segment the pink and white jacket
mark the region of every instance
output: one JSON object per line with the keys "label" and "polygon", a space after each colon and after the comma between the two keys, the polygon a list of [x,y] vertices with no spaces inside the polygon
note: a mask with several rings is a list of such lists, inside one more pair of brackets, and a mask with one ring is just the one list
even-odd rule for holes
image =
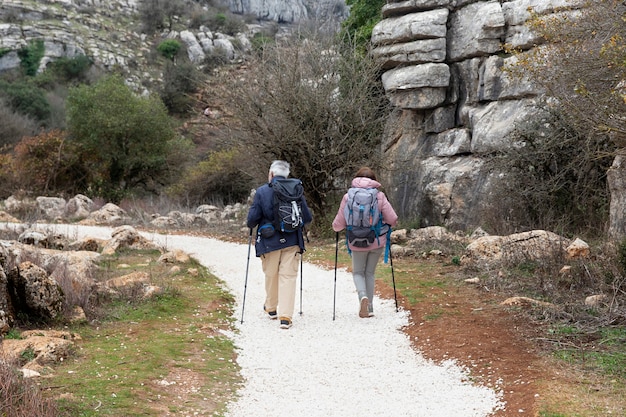
{"label": "pink and white jacket", "polygon": [[[377,195],[378,205],[383,217],[383,223],[395,227],[397,223],[398,217],[390,203],[383,192],[379,191]],[[333,231],[339,232],[345,229],[347,225],[344,214],[344,210],[348,199],[348,192],[343,197],[338,211],[332,223]],[[378,188],[382,185],[376,181],[366,177],[357,177],[352,180],[352,187],[365,188]],[[380,236],[372,245],[362,248],[349,246],[350,250],[357,251],[367,251],[386,246],[387,234]]]}

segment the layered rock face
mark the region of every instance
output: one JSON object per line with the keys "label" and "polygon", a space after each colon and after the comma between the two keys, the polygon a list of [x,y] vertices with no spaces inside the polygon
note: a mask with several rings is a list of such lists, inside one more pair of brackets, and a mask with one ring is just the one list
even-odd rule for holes
{"label": "layered rock face", "polygon": [[512,77],[505,69],[519,58],[506,54],[504,45],[526,52],[541,42],[525,24],[532,14],[548,16],[573,6],[573,0],[520,0],[482,1],[460,0],[389,0],[382,10],[384,19],[375,26],[372,37],[373,54],[383,65],[386,71],[382,77],[384,89],[394,107],[383,141],[384,150],[393,162],[391,171],[383,174],[397,211],[405,219],[420,219],[423,226],[442,225],[455,229],[468,230],[480,225],[488,199],[491,181],[484,163],[486,154],[510,145],[508,137],[517,122],[538,115],[534,104],[544,93],[529,82]]}

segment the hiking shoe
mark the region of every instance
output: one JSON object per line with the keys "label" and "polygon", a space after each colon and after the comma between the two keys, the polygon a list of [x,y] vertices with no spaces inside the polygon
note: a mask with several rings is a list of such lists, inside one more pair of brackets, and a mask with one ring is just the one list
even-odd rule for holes
{"label": "hiking shoe", "polygon": [[274,311],[267,311],[267,310],[264,304],[263,309],[267,313],[270,319],[273,319],[271,320],[277,319],[277,313],[274,309]]}
{"label": "hiking shoe", "polygon": [[364,318],[369,317],[369,299],[366,297],[362,297],[360,303],[359,317]]}
{"label": "hiking shoe", "polygon": [[281,317],[280,322],[280,328],[284,329],[288,329],[292,326],[292,322],[289,318],[283,317]]}

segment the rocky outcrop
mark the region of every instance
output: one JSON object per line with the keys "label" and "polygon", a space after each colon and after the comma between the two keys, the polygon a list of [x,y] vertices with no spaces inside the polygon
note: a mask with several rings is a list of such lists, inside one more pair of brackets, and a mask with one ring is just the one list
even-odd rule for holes
{"label": "rocky outcrop", "polygon": [[0,50],[6,50],[0,56],[0,71],[19,67],[20,61],[17,52],[34,40],[44,40],[45,53],[39,68],[44,68],[49,62],[59,58],[83,55],[91,57],[97,65],[105,69],[128,68],[131,63],[139,63],[143,60],[142,51],[146,52],[146,45],[141,34],[128,29],[122,31],[115,22],[116,17],[136,14],[138,2],[133,0],[121,0],[105,1],[93,0],[88,2],[48,0],[4,0],[0,6],[0,36]]}
{"label": "rocky outcrop", "polygon": [[279,22],[291,23],[308,20],[315,20],[319,22],[339,22],[347,17],[349,10],[344,1],[330,0],[228,0],[228,5],[231,11],[242,14],[251,14],[263,19]]}
{"label": "rocky outcrop", "polygon": [[[139,6],[140,0],[85,1],[73,0],[3,0],[0,4],[0,72],[20,68],[19,51],[34,41],[42,40],[44,44],[44,55],[40,63],[39,71],[43,70],[50,62],[60,58],[71,58],[83,55],[93,60],[95,66],[105,71],[124,71],[127,83],[143,93],[148,93],[143,86],[160,84],[162,77],[161,68],[150,63],[155,47],[153,39],[140,31]],[[195,30],[171,31],[160,34],[161,38],[176,39],[185,45],[190,60],[202,67],[206,58],[217,54],[231,60],[239,59],[251,46],[248,36],[253,34],[259,27],[253,26],[248,33],[241,33],[234,36],[213,32],[204,26]]]}
{"label": "rocky outcrop", "polygon": [[382,10],[383,20],[374,27],[372,37],[373,55],[386,70],[382,77],[383,87],[395,110],[389,117],[382,148],[393,163],[385,182],[391,187],[388,191],[401,218],[420,219],[423,226],[441,225],[458,230],[469,230],[480,226],[492,182],[484,163],[486,154],[510,146],[509,135],[517,122],[537,116],[539,111],[534,105],[545,92],[527,81],[512,77],[505,69],[517,62],[517,57],[506,53],[505,46],[526,52],[541,42],[525,24],[532,14],[548,17],[580,2],[569,0],[512,0],[508,1],[428,0],[389,0]]}

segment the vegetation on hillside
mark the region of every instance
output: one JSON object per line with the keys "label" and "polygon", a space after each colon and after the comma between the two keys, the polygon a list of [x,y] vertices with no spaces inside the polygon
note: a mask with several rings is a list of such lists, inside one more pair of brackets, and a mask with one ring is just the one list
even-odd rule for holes
{"label": "vegetation on hillside", "polygon": [[363,51],[368,51],[373,28],[382,18],[381,11],[387,0],[347,0],[346,4],[350,6],[350,14],[347,19],[343,22],[342,27],[344,34],[353,39],[357,46]]}

